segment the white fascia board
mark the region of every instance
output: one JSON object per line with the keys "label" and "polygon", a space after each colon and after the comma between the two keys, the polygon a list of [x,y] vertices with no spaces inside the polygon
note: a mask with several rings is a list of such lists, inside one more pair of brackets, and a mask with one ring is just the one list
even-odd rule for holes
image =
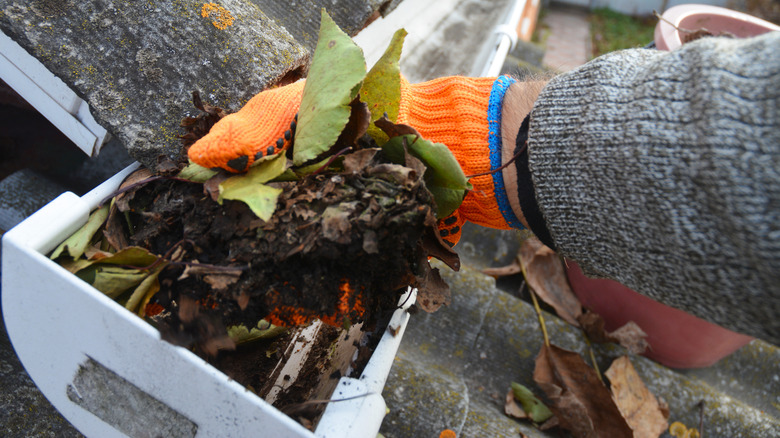
{"label": "white fascia board", "polygon": [[95,121],[86,103],[61,80],[52,73],[39,61],[4,33],[0,31],[0,77],[4,81],[88,155],[97,155],[101,146],[109,137],[107,131]]}

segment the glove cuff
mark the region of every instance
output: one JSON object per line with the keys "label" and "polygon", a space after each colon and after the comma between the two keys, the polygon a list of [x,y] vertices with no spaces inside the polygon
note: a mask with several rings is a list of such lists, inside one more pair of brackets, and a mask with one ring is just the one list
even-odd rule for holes
{"label": "glove cuff", "polygon": [[490,169],[494,187],[494,194],[498,208],[506,223],[513,228],[520,229],[525,228],[515,214],[510,204],[504,182],[502,173],[498,171],[502,165],[502,134],[501,136],[503,98],[506,92],[512,84],[516,82],[515,79],[505,75],[497,78],[492,87],[487,115],[489,130]]}
{"label": "glove cuff", "polygon": [[[500,172],[493,176],[489,172],[501,166],[501,144],[500,125],[501,103],[505,89],[514,81],[505,75],[500,78],[473,78],[454,76],[441,78],[418,84],[410,84],[402,77],[398,122],[412,126],[426,139],[447,145],[453,153],[466,175],[482,174],[471,178],[472,190],[468,192],[459,210],[464,219],[482,226],[501,229],[511,228],[504,211],[514,216],[507,201],[503,212],[497,203],[495,179],[501,180]],[[497,139],[491,145],[491,136]],[[501,199],[506,200],[505,190]]]}

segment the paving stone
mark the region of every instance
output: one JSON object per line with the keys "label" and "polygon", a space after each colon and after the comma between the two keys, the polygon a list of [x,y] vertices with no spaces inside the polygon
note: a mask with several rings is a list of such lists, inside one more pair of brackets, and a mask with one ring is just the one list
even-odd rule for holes
{"label": "paving stone", "polygon": [[543,24],[548,30],[545,42],[546,50],[542,63],[553,70],[561,72],[569,71],[587,62],[591,56],[589,23],[587,18],[588,14],[584,9],[553,4],[547,11],[543,19]]}

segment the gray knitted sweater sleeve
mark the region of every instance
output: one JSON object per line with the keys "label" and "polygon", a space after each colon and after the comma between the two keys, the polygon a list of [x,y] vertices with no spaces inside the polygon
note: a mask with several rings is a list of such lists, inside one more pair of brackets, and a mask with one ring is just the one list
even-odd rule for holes
{"label": "gray knitted sweater sleeve", "polygon": [[608,54],[552,80],[541,93],[532,111],[528,143],[529,165],[537,202],[553,241],[562,255],[578,262],[589,276],[612,278],[645,295],[718,324],[780,345],[780,32],[749,39],[706,38],[686,45],[674,52],[637,49]]}

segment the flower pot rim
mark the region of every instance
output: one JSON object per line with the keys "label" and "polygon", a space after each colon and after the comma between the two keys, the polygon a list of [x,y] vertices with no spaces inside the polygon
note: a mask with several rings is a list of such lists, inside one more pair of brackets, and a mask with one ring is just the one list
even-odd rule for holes
{"label": "flower pot rim", "polygon": [[[655,29],[654,34],[654,40],[657,48],[660,50],[672,51],[678,48],[683,44],[680,35],[680,31],[676,28],[686,19],[693,16],[700,15],[707,17],[721,18],[738,22],[742,22],[750,25],[756,29],[763,29],[763,32],[754,33],[754,35],[771,31],[780,31],[780,27],[765,20],[744,13],[721,7],[702,4],[684,4],[671,7],[664,12]],[[720,30],[716,28],[712,29],[707,29],[711,31]]]}

